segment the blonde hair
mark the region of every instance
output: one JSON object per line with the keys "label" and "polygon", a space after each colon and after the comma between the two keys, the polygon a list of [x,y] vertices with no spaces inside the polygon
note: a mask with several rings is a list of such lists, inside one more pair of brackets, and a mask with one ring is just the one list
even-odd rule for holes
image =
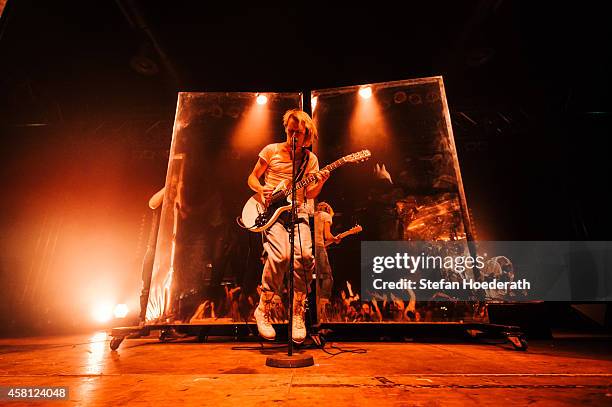
{"label": "blonde hair", "polygon": [[323,211],[328,213],[332,216],[334,215],[334,211],[333,210],[329,204],[325,202],[319,202],[316,207],[317,211]]}
{"label": "blonde hair", "polygon": [[306,146],[311,146],[313,142],[318,140],[318,132],[314,123],[310,116],[305,112],[299,109],[291,109],[286,112],[283,117],[283,124],[286,129],[290,119],[293,118],[297,120],[299,124],[304,124],[307,132],[304,144]]}

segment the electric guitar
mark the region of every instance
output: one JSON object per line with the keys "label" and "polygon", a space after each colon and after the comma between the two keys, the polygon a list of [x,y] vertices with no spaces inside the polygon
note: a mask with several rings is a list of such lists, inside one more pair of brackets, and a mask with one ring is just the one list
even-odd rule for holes
{"label": "electric guitar", "polygon": [[[253,195],[246,203],[243,207],[240,226],[252,232],[260,232],[265,230],[272,226],[283,212],[291,210],[291,186],[289,181],[282,181],[276,187],[267,203],[262,202],[260,193]],[[345,164],[350,163],[362,162],[370,158],[371,154],[369,150],[362,150],[362,151],[345,156],[324,167],[321,171],[327,170],[331,171]],[[317,180],[315,174],[310,174],[296,184],[296,192]]]}
{"label": "electric guitar", "polygon": [[[362,227],[360,225],[356,225],[350,229],[337,235],[337,237],[341,239],[347,236],[360,233],[362,231]],[[335,242],[331,241],[328,241],[324,243],[326,248],[327,247]]]}

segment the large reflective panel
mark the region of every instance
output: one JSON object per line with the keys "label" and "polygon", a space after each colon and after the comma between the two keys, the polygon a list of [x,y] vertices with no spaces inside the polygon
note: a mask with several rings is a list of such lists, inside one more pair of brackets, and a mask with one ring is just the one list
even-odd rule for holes
{"label": "large reflective panel", "polygon": [[247,177],[256,162],[258,152],[268,143],[283,141],[285,136],[281,119],[286,110],[301,107],[302,97],[301,93],[180,93],[178,101],[152,276],[146,317],[147,323],[190,323],[194,324],[243,322],[252,320],[253,305],[258,301],[258,285],[261,280],[262,257],[261,240],[258,234],[244,231],[237,225],[236,218],[241,212],[243,205],[252,194],[247,185]]}
{"label": "large reflective panel", "polygon": [[334,236],[347,231],[347,236],[339,242],[327,246],[315,235],[315,247],[317,263],[317,313],[320,322],[408,322],[481,320],[484,314],[482,307],[470,298],[452,298],[452,293],[432,291],[425,297],[417,298],[412,292],[404,299],[388,296],[360,298],[360,259],[361,241],[456,241],[457,245],[443,245],[463,253],[469,252],[467,242],[471,237],[471,228],[443,84],[441,77],[428,78],[315,91],[311,94],[312,113],[319,132],[319,141],[315,149],[321,163],[331,162],[347,154],[367,149],[372,153],[369,161],[335,171],[319,196],[315,221],[320,226],[329,212],[333,213],[331,227]]}

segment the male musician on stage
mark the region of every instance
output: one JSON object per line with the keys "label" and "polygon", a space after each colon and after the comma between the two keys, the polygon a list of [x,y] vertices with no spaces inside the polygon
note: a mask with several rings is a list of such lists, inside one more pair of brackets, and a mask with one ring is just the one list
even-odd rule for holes
{"label": "male musician on stage", "polygon": [[[311,235],[309,226],[306,199],[316,198],[329,176],[329,171],[320,172],[317,156],[307,149],[317,138],[317,130],[312,120],[308,114],[298,109],[286,111],[283,118],[286,136],[286,142],[269,144],[261,150],[257,163],[248,178],[248,185],[254,191],[260,194],[263,200],[268,200],[276,186],[283,180],[292,180],[292,161],[291,150],[293,137],[297,138],[296,149],[296,172],[303,167],[301,179],[315,172],[318,181],[297,191],[297,222],[294,229],[294,271],[294,294],[292,327],[294,343],[302,343],[307,335],[304,320],[304,309],[308,286],[311,280],[314,266]],[[274,340],[276,333],[270,319],[270,313],[275,292],[280,295],[284,276],[289,269],[290,254],[289,235],[286,225],[291,211],[287,211],[270,227],[264,231],[264,248],[267,254],[262,276],[262,293],[259,304],[254,314],[260,335],[265,339]],[[264,175],[264,186],[258,179]]]}

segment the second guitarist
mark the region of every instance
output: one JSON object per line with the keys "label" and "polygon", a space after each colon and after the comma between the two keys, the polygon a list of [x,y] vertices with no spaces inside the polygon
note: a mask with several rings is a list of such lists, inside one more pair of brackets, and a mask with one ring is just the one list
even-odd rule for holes
{"label": "second guitarist", "polygon": [[334,211],[328,203],[320,201],[317,205],[314,217],[315,231],[314,235],[315,239],[315,253],[317,281],[317,302],[318,314],[322,322],[329,322],[331,314],[331,306],[330,302],[333,285],[333,277],[331,268],[328,257],[326,246],[327,243],[339,243],[341,239],[335,236],[331,232],[331,227]]}
{"label": "second guitarist", "polygon": [[[315,198],[319,195],[323,185],[329,177],[329,171],[320,171],[317,156],[307,149],[317,138],[317,130],[312,120],[308,114],[298,109],[286,111],[283,118],[286,136],[286,142],[269,144],[261,150],[257,163],[248,178],[248,184],[251,189],[261,195],[262,201],[268,201],[275,187],[282,181],[292,179],[292,167],[291,146],[293,137],[297,137],[296,166],[302,168],[303,178],[309,174],[316,174],[317,182],[297,191],[298,221],[295,226],[294,292],[293,315],[293,340],[298,343],[303,342],[306,336],[306,329],[304,321],[304,309],[308,285],[311,279],[314,265],[306,199]],[[267,254],[262,276],[262,292],[259,304],[254,314],[259,332],[263,338],[271,340],[275,338],[276,334],[270,318],[272,302],[275,292],[280,296],[284,276],[289,269],[290,253],[289,234],[281,219],[264,231],[264,248]],[[264,176],[264,186],[258,180]]]}

